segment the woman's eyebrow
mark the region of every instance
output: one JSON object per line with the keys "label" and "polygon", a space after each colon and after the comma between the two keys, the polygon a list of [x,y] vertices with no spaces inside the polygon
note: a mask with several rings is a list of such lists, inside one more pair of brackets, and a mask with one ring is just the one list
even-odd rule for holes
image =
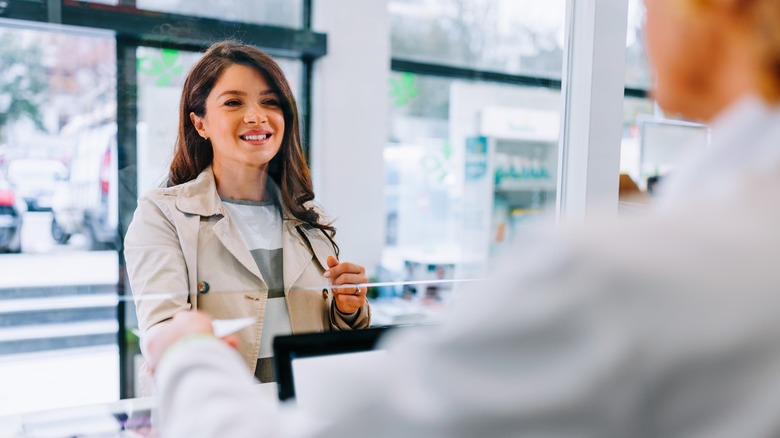
{"label": "woman's eyebrow", "polygon": [[235,95],[246,96],[247,93],[237,90],[226,90],[218,95],[218,98],[220,98],[225,95]]}
{"label": "woman's eyebrow", "polygon": [[[231,95],[246,96],[247,94],[246,92],[238,90],[226,90],[218,95],[217,98],[220,98],[226,95]],[[276,95],[278,94],[275,90],[271,89],[266,89],[268,90],[264,90],[259,93],[262,96],[272,95]]]}

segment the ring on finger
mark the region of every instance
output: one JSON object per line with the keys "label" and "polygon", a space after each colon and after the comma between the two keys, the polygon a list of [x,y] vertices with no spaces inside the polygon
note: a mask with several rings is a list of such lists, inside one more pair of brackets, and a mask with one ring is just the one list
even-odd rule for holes
{"label": "ring on finger", "polygon": [[359,295],[361,291],[360,288],[361,287],[355,286],[355,291],[353,295],[357,296],[358,295]]}

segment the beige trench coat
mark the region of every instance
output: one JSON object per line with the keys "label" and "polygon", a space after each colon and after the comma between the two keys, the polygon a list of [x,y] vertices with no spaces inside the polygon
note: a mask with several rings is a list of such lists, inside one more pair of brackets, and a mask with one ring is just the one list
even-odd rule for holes
{"label": "beige trench coat", "polygon": [[[124,253],[130,284],[135,301],[143,352],[150,336],[176,313],[197,308],[216,318],[256,317],[256,323],[237,332],[240,343],[240,353],[253,373],[258,359],[268,287],[238,230],[226,215],[217,191],[213,172],[209,166],[195,180],[177,186],[153,190],[141,197],[126,236]],[[328,283],[323,276],[327,256],[336,254],[333,246],[320,230],[285,214],[282,227],[284,290],[293,333],[317,332],[368,327],[370,320],[370,309],[367,302],[351,325],[336,311],[332,296],[322,287]],[[141,392],[147,395],[152,392],[144,368],[141,372]]]}

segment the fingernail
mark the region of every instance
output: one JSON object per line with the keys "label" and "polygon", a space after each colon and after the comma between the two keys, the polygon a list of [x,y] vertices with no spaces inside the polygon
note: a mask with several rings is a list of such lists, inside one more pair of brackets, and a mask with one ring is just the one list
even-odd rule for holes
{"label": "fingernail", "polygon": [[326,270],[323,275],[327,278],[328,277],[330,277],[331,273],[329,270]]}

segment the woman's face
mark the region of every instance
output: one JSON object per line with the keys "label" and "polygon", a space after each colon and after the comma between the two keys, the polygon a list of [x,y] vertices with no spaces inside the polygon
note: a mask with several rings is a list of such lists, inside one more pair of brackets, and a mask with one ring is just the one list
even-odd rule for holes
{"label": "woman's face", "polygon": [[680,114],[697,119],[706,117],[706,109],[701,106],[711,92],[715,79],[712,74],[718,69],[717,33],[713,23],[707,17],[685,9],[690,7],[689,0],[645,0],[646,12],[645,35],[648,54],[655,74],[655,83],[653,95],[663,109],[669,113]]}
{"label": "woman's face", "polygon": [[199,117],[191,112],[190,117],[200,135],[210,139],[214,152],[213,163],[214,167],[224,171],[237,170],[241,167],[250,167],[264,170],[269,162],[279,152],[284,134],[285,123],[279,97],[263,75],[251,67],[234,64],[225,69],[218,79],[206,100],[206,113],[204,117]]}

